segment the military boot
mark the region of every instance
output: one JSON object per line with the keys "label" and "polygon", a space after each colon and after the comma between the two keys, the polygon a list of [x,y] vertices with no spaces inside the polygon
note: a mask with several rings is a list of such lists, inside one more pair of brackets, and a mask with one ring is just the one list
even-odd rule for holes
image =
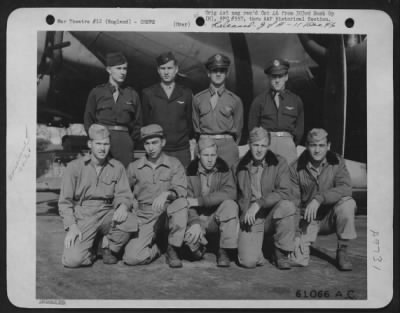
{"label": "military boot", "polygon": [[108,248],[104,248],[102,249],[102,253],[103,263],[106,264],[115,264],[119,261],[118,260],[114,253]]}
{"label": "military boot", "polygon": [[229,267],[230,265],[230,259],[228,254],[226,250],[227,249],[219,248],[217,255],[217,266],[220,267]]}
{"label": "military boot", "polygon": [[349,261],[348,253],[347,249],[348,249],[347,245],[340,245],[337,250],[336,257],[337,267],[338,265],[339,270],[344,271],[351,271],[352,269],[352,264],[350,260]]}
{"label": "military boot", "polygon": [[194,261],[197,261],[202,259],[206,251],[206,247],[202,245],[199,245],[192,250],[191,247],[189,247],[191,255],[191,259]]}
{"label": "military boot", "polygon": [[275,247],[274,250],[273,259],[275,264],[278,269],[283,270],[287,270],[291,269],[291,263],[289,259],[287,254],[285,254],[283,250],[282,250],[277,247]]}
{"label": "military boot", "polygon": [[182,266],[182,262],[178,254],[178,248],[171,245],[168,245],[166,253],[166,260],[170,267],[173,268],[181,268]]}

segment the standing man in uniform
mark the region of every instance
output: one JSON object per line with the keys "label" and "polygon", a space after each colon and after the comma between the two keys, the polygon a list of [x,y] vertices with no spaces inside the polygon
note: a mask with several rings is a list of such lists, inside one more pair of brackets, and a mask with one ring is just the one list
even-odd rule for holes
{"label": "standing man in uniform", "polygon": [[88,266],[92,264],[96,257],[93,244],[98,234],[104,235],[102,246],[103,263],[108,264],[113,264],[118,262],[116,255],[128,241],[131,233],[137,231],[137,218],[131,211],[133,199],[124,167],[120,162],[109,157],[110,143],[110,135],[108,129],[102,125],[92,124],[88,130],[89,138],[88,145],[91,151],[90,155],[70,162],[67,167],[62,180],[59,202],[59,211],[62,218],[65,230],[68,231],[64,241],[64,250],[62,262],[65,267],[73,268],[81,266]]}
{"label": "standing man in uniform", "polygon": [[238,200],[241,213],[241,229],[239,234],[238,251],[238,259],[240,264],[248,269],[264,264],[264,259],[262,249],[264,234],[273,234],[274,244],[273,258],[276,266],[283,270],[290,269],[292,264],[288,258],[294,247],[295,225],[296,210],[294,205],[290,200],[290,187],[289,168],[285,159],[269,150],[270,135],[262,126],[252,130],[249,135],[250,150],[240,161],[236,170],[238,189]]}
{"label": "standing man in uniform", "polygon": [[84,120],[85,130],[88,131],[89,127],[94,123],[105,125],[109,129],[111,137],[111,155],[122,163],[126,168],[133,159],[134,141],[138,139],[140,128],[142,124],[142,117],[140,100],[138,94],[133,88],[123,85],[127,75],[127,69],[128,65],[125,56],[119,52],[106,54],[106,69],[109,74],[109,81],[94,88],[89,94],[84,115]]}
{"label": "standing man in uniform", "polygon": [[225,82],[227,78],[230,61],[228,57],[222,54],[217,54],[210,57],[205,65],[207,69],[210,80],[210,84],[209,88],[195,95],[193,102],[193,121],[194,131],[199,138],[213,138],[217,144],[219,156],[230,166],[236,164],[239,158],[238,144],[240,140],[243,124],[243,105],[241,99],[232,92],[226,89]]}
{"label": "standing man in uniform", "polygon": [[192,109],[192,91],[176,83],[175,79],[179,69],[175,56],[170,52],[166,52],[157,57],[158,72],[161,82],[143,90],[142,103],[144,124],[158,124],[163,128],[166,139],[166,143],[164,151],[168,155],[176,157],[186,168],[190,162],[191,158],[189,141],[193,136]]}
{"label": "standing man in uniform", "polygon": [[187,222],[187,182],[184,168],[177,158],[168,156],[162,151],[166,143],[162,127],[156,124],[151,124],[141,128],[141,138],[144,143],[146,155],[128,166],[127,172],[130,185],[134,195],[134,208],[138,216],[139,228],[138,235],[130,240],[126,247],[123,259],[126,264],[133,265],[148,264],[160,255],[160,250],[155,241],[157,236],[163,229],[165,219],[167,218],[169,231],[166,259],[170,267],[174,268],[183,267],[179,254],[180,247],[182,246]]}
{"label": "standing man in uniform", "polygon": [[304,130],[304,116],[302,99],[286,88],[286,83],[288,80],[288,72],[290,64],[285,60],[277,58],[269,62],[264,72],[268,75],[270,88],[262,93],[253,100],[249,113],[248,127],[250,132],[255,126],[261,126],[270,132],[271,136],[271,141],[270,150],[285,157],[289,164],[297,158],[296,145],[300,144]]}
{"label": "standing man in uniform", "polygon": [[316,239],[318,233],[328,234],[336,232],[338,240],[336,258],[338,269],[345,271],[352,271],[352,264],[348,257],[348,249],[352,240],[356,238],[355,219],[356,204],[352,196],[351,179],[343,158],[331,151],[327,132],[323,129],[312,129],[307,136],[306,150],[300,156],[296,162],[291,165],[290,171],[294,197],[301,213],[300,229],[302,234],[296,241],[294,260],[304,266],[308,265],[309,255],[309,247]]}
{"label": "standing man in uniform", "polygon": [[214,140],[210,138],[201,138],[198,143],[198,151],[197,158],[191,162],[187,169],[188,185],[188,192],[189,212],[188,225],[185,236],[185,243],[191,252],[192,259],[196,260],[201,259],[206,250],[205,247],[206,241],[204,237],[207,233],[220,233],[219,248],[217,256],[217,265],[220,267],[230,267],[229,251],[237,248],[238,232],[238,206],[234,200],[236,200],[236,186],[232,172],[225,161],[218,157],[217,150],[217,146]]}

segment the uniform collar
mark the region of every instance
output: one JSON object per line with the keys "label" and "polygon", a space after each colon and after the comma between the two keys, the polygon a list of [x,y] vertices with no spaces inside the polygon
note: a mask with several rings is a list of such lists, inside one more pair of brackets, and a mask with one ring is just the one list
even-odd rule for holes
{"label": "uniform collar", "polygon": [[[82,159],[85,165],[94,164],[92,163],[91,154],[89,154],[82,157]],[[105,161],[104,165],[107,164],[112,165],[110,166],[114,166],[112,162],[111,161],[112,158],[108,156],[107,157]]]}
{"label": "uniform collar", "polygon": [[211,174],[217,172],[217,169],[215,165],[212,170],[209,171],[204,168],[199,159],[198,164],[198,173],[206,176]]}
{"label": "uniform collar", "polygon": [[263,167],[264,167],[266,163],[265,158],[259,161],[255,161],[254,159],[252,159],[251,164],[251,166],[256,167],[260,166]]}
{"label": "uniform collar", "polygon": [[[171,94],[169,99],[170,101],[175,99],[181,96],[182,94],[182,90],[180,86],[180,85],[175,82],[174,83],[173,90]],[[155,95],[161,98],[167,98],[166,94],[161,84],[161,82],[155,85]]]}
{"label": "uniform collar", "polygon": [[[168,157],[162,152],[158,161],[157,167],[163,166],[171,168],[171,163]],[[138,168],[142,168],[146,166],[153,168],[152,164],[148,161],[146,156],[143,156],[138,162]]]}
{"label": "uniform collar", "polygon": [[176,85],[176,84],[177,83],[173,82],[169,85],[165,84],[161,82],[160,81],[160,85],[162,89],[167,90],[171,90],[173,91]]}
{"label": "uniform collar", "polygon": [[[310,159],[311,158],[307,149],[299,156],[299,157],[297,161],[297,169],[298,171],[306,168],[308,163]],[[326,164],[332,165],[336,165],[339,164],[339,158],[337,154],[329,150],[327,153],[325,160],[326,160]]]}
{"label": "uniform collar", "polygon": [[321,165],[317,168],[313,166],[310,160],[307,163],[306,167],[310,170],[314,170],[316,172],[320,172],[323,168],[327,166],[327,162],[326,158],[319,164]]}
{"label": "uniform collar", "polygon": [[[199,172],[199,159],[197,156],[195,159],[190,162],[186,170],[187,177],[188,176],[196,176]],[[218,172],[225,173],[229,171],[229,167],[225,161],[222,158],[218,157],[217,158],[216,163],[214,168],[216,172]]]}
{"label": "uniform collar", "polygon": [[225,85],[221,86],[220,88],[216,88],[212,85],[210,84],[209,88],[209,92],[210,92],[212,96],[216,93],[218,93],[218,96],[221,96],[225,91],[226,90]]}
{"label": "uniform collar", "polygon": [[287,92],[287,89],[286,88],[280,91],[276,91],[271,88],[270,90],[270,94],[272,98],[274,98],[276,93],[279,93],[279,97],[282,99],[284,99]]}
{"label": "uniform collar", "polygon": [[[238,171],[241,170],[245,169],[250,170],[252,163],[253,158],[252,157],[251,151],[248,151],[242,158],[239,162],[237,169]],[[280,163],[276,155],[270,150],[268,150],[264,158],[265,163],[264,167],[267,166],[276,166]]]}
{"label": "uniform collar", "polygon": [[119,93],[123,94],[121,93],[123,93],[123,89],[122,85],[118,86],[116,86],[110,83],[110,81],[108,81],[107,84],[107,86],[112,94],[116,91],[117,87],[119,91]]}

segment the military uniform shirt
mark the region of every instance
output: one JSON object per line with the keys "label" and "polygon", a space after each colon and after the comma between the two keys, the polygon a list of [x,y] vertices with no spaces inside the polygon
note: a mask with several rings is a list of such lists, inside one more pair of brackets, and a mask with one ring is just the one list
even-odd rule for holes
{"label": "military uniform shirt", "polygon": [[260,161],[259,164],[252,164],[250,170],[251,176],[250,174],[251,188],[251,193],[252,191],[251,198],[251,202],[253,202],[261,198],[262,197],[261,186],[262,173],[264,169],[265,162]]}
{"label": "military uniform shirt", "polygon": [[295,143],[298,145],[302,138],[304,130],[304,120],[303,103],[299,96],[293,93],[289,90],[285,89],[279,93],[279,109],[277,108],[272,94],[272,90],[265,91],[253,100],[249,113],[248,127],[250,132],[255,127],[260,126],[270,131],[274,132],[285,131],[290,133],[293,135]]}
{"label": "military uniform shirt", "polygon": [[84,115],[84,123],[86,131],[88,131],[89,127],[94,123],[111,126],[123,126],[127,127],[132,139],[136,141],[139,137],[140,131],[142,124],[142,116],[140,100],[136,91],[130,87],[120,87],[116,103],[113,96],[115,92],[115,87],[108,82],[94,88],[89,94]]}
{"label": "military uniform shirt", "polygon": [[306,166],[307,168],[315,179],[318,179],[319,176],[322,171],[327,165],[327,164],[326,160],[323,160],[318,168],[314,167],[311,162],[308,162]]}
{"label": "military uniform shirt", "polygon": [[209,194],[210,192],[211,183],[213,178],[214,173],[218,172],[217,171],[217,169],[215,167],[210,171],[205,170],[199,161],[198,169],[199,168],[198,172],[200,177],[201,187],[201,192],[203,196],[205,196]]}
{"label": "military uniform shirt", "polygon": [[[209,88],[195,95],[193,102],[193,124],[195,133],[199,134],[207,134],[211,135],[220,134],[232,134],[235,138],[236,142],[239,142],[243,125],[243,105],[241,99],[232,92],[222,87],[217,92],[211,86]],[[211,99],[214,96],[215,92],[219,93],[218,101],[214,109],[212,108]]]}
{"label": "military uniform shirt", "polygon": [[[133,200],[132,193],[130,189],[124,166],[118,161],[114,159],[107,159],[98,175],[92,161],[90,156],[86,156],[79,159],[71,161],[68,165],[63,176],[61,186],[61,191],[59,199],[59,211],[63,219],[65,229],[77,222],[74,215],[74,206],[83,204],[85,200],[111,200],[115,209],[121,204],[125,204],[127,208],[131,208]],[[109,210],[110,206],[89,207],[88,210],[94,209],[93,215],[99,211],[104,209]]]}
{"label": "military uniform shirt", "polygon": [[162,153],[157,166],[153,169],[152,165],[148,161],[146,157],[144,157],[132,163],[128,166],[127,173],[130,185],[133,191],[134,197],[138,202],[139,208],[143,206],[151,206],[155,198],[159,196],[162,192],[169,191],[174,191],[177,197],[186,197],[187,193],[187,181],[184,168],[180,162],[175,158]]}

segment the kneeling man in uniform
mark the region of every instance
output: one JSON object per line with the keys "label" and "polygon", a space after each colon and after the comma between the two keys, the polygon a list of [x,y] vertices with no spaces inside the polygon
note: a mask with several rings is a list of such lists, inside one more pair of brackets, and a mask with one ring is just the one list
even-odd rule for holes
{"label": "kneeling man in uniform", "polygon": [[175,268],[182,267],[179,250],[182,245],[187,223],[187,182],[184,167],[177,158],[166,155],[163,151],[166,141],[162,127],[157,124],[151,124],[141,128],[141,138],[144,143],[146,155],[128,166],[127,172],[130,185],[134,195],[134,209],[138,215],[139,229],[137,236],[132,238],[126,246],[123,258],[124,262],[129,265],[149,264],[160,255],[160,249],[156,242],[156,238],[162,233],[167,219],[169,231],[166,259],[170,267]]}
{"label": "kneeling man in uniform", "polygon": [[306,149],[291,166],[290,171],[294,197],[300,209],[301,218],[300,223],[300,229],[303,235],[296,237],[296,247],[293,260],[304,266],[308,265],[309,257],[309,247],[316,239],[318,233],[325,234],[336,233],[338,239],[336,259],[338,268],[344,271],[352,270],[352,265],[348,257],[348,247],[352,239],[356,239],[355,220],[356,204],[352,197],[351,179],[343,158],[331,151],[327,132],[323,129],[313,129],[308,133]]}
{"label": "kneeling man in uniform", "polygon": [[280,269],[291,269],[291,263],[288,257],[290,252],[294,250],[295,218],[296,208],[290,200],[290,189],[289,168],[285,159],[269,150],[270,138],[269,132],[261,127],[256,127],[249,134],[250,151],[240,160],[236,170],[238,189],[238,201],[241,212],[238,248],[238,259],[240,264],[247,268],[253,268],[265,262],[262,250],[264,234],[273,234],[274,245],[273,258],[275,265]]}
{"label": "kneeling man in uniform", "polygon": [[192,260],[197,260],[201,259],[206,250],[205,245],[208,241],[204,238],[207,233],[219,233],[219,249],[217,255],[217,265],[220,267],[230,267],[229,251],[237,248],[238,232],[238,206],[234,200],[236,200],[236,187],[233,174],[225,161],[218,156],[217,146],[215,142],[212,138],[200,138],[198,145],[198,153],[197,158],[192,161],[187,168],[188,184],[188,194],[189,212],[188,225],[185,236],[185,243],[189,248]]}
{"label": "kneeling man in uniform", "polygon": [[97,247],[93,247],[94,242],[97,235],[104,235],[102,246],[103,263],[108,264],[118,263],[117,254],[129,240],[130,233],[137,231],[137,219],[131,211],[133,198],[129,185],[124,166],[118,161],[109,157],[110,145],[110,134],[107,127],[93,123],[88,130],[89,138],[88,145],[91,151],[91,155],[69,162],[62,180],[59,202],[59,211],[64,223],[64,227],[68,232],[65,238],[62,262],[65,267],[71,268],[91,265],[96,257]]}

